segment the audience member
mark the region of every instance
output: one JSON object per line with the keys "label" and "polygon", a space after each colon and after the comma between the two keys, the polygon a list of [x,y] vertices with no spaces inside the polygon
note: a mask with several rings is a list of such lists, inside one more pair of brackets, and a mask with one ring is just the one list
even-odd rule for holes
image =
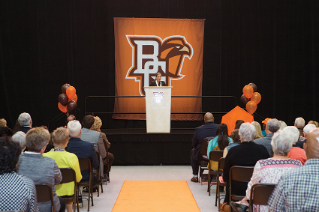
{"label": "audience member", "polygon": [[12,141],[11,137],[5,136],[0,138],[0,196],[0,211],[17,211],[34,212],[38,212],[37,198],[35,186],[33,181],[25,176],[19,175],[15,172],[18,160],[21,153],[21,149],[18,143]]}
{"label": "audience member", "polygon": [[[43,156],[44,151],[50,139],[50,135],[48,131],[42,127],[37,127],[28,131],[25,138],[28,146],[28,151],[22,153],[20,157],[17,166],[17,173],[23,175],[33,180],[36,185],[48,184],[52,186],[54,201],[55,211],[58,212],[58,211],[63,212],[65,211],[65,205],[64,201],[62,197],[58,197],[55,191],[55,185],[59,184],[62,180],[62,176],[60,170],[55,162],[52,158],[44,157]],[[44,212],[52,212],[52,201],[42,202],[38,203],[39,211]],[[24,133],[22,132],[17,132],[15,135],[18,133]]]}
{"label": "audience member", "polygon": [[12,137],[12,140],[19,143],[20,147],[22,151],[23,152],[26,148],[26,134],[24,132],[20,131],[16,132]]}
{"label": "audience member", "polygon": [[266,132],[265,131],[267,123],[270,119],[271,118],[266,118],[266,119],[262,121],[263,127],[262,135],[265,137],[266,136]]}
{"label": "audience member", "polygon": [[268,202],[271,211],[319,211],[319,163],[319,129],[313,129],[308,135],[307,140],[305,146],[306,155],[308,159],[304,166],[294,169],[289,172],[285,173],[280,179]]}
{"label": "audience member", "polygon": [[256,128],[255,138],[254,139],[262,138],[263,136],[261,131],[261,127],[259,123],[257,121],[253,121],[251,124]]}
{"label": "audience member", "polygon": [[235,126],[234,130],[239,129],[241,125],[241,124],[246,123],[242,120],[237,120],[235,124]]}
{"label": "audience member", "polygon": [[257,144],[263,145],[267,150],[269,154],[269,157],[272,157],[273,155],[272,147],[271,145],[271,141],[273,134],[279,130],[280,126],[280,122],[276,119],[271,119],[269,120],[268,120],[265,131],[266,131],[266,136],[262,138],[256,139],[255,142]]}
{"label": "audience member", "polygon": [[[225,159],[225,163],[223,171],[223,181],[226,182],[226,194],[224,204],[227,204],[229,200],[229,171],[231,167],[236,165],[243,166],[255,166],[256,162],[261,159],[265,159],[269,157],[269,154],[264,146],[256,144],[254,141],[254,138],[256,129],[252,124],[248,123],[244,123],[240,126],[239,133],[240,138],[241,142],[240,145],[231,148],[228,153]],[[234,194],[243,195],[244,197],[247,186],[247,183],[232,181],[232,191]]]}
{"label": "audience member", "polygon": [[284,121],[280,120],[279,119],[280,125],[280,130],[283,130],[286,126],[287,128],[287,125]]}
{"label": "audience member", "polygon": [[[304,165],[307,159],[305,153],[305,152],[302,148],[296,147],[293,146],[288,154],[288,156],[289,158],[299,160]],[[294,126],[288,126],[282,131],[286,132],[292,137],[293,143],[295,145],[299,138],[299,130]]]}
{"label": "audience member", "polygon": [[294,127],[295,125],[298,129],[300,133],[300,137],[303,137],[303,129],[305,125],[305,120],[301,117],[299,117],[295,119]]}
{"label": "audience member", "polygon": [[6,127],[2,127],[1,129],[0,127],[0,137],[5,136],[10,136],[10,138],[13,134],[12,130],[10,128]]}
{"label": "audience member", "polygon": [[[54,159],[59,168],[71,168],[75,171],[76,175],[76,181],[79,182],[81,181],[82,177],[77,156],[75,154],[65,151],[65,149],[68,143],[69,139],[69,130],[64,127],[60,127],[53,131],[52,136],[52,140],[54,145],[54,149],[53,149],[49,152],[43,154],[44,157],[48,157]],[[57,195],[62,197],[65,196],[72,196],[74,193],[74,186],[75,186],[74,182],[70,182],[70,183],[59,184],[55,186]],[[72,206],[73,202],[66,204],[66,208],[68,212],[72,212]],[[28,143],[27,146],[28,148]]]}
{"label": "audience member", "polygon": [[13,132],[15,132],[19,131],[22,127],[19,123],[19,121],[17,118],[15,125],[13,129]]}
{"label": "audience member", "polygon": [[[284,131],[278,130],[272,138],[271,143],[274,152],[274,156],[268,159],[260,160],[256,163],[252,177],[248,185],[246,192],[246,196],[240,201],[236,202],[231,202],[230,204],[234,211],[244,211],[248,208],[249,204],[247,200],[249,200],[252,186],[259,183],[277,184],[282,174],[287,172],[302,165],[299,160],[290,159],[287,155],[290,150],[292,146],[293,140],[288,131]],[[253,211],[268,212],[269,210],[269,206],[260,206]]]}
{"label": "audience member", "polygon": [[193,173],[193,177],[191,179],[192,182],[198,182],[199,160],[200,156],[201,158],[200,152],[201,146],[204,139],[204,138],[208,137],[212,137],[216,136],[216,133],[218,125],[214,123],[214,117],[212,113],[208,112],[204,115],[204,120],[205,124],[196,128],[195,127],[195,132],[193,136],[192,142],[191,159],[191,164]]}
{"label": "audience member", "polygon": [[314,124],[316,127],[317,129],[319,127],[319,123],[316,121],[311,120],[307,123],[310,124]]}
{"label": "audience member", "polygon": [[[68,121],[67,128],[69,131],[70,138],[68,144],[66,148],[66,152],[67,151],[74,154],[79,158],[87,158],[91,160],[91,164],[92,168],[98,169],[99,163],[94,146],[92,143],[87,142],[80,139],[81,135],[81,125],[78,120],[74,120],[69,122]],[[88,170],[84,171],[81,171],[82,177],[82,181],[87,182],[89,181],[89,176],[90,172]]]}
{"label": "audience member", "polygon": [[[212,150],[224,150],[229,144],[233,142],[231,138],[229,137],[228,136],[228,128],[226,124],[221,123],[220,125],[219,123],[217,130],[217,134],[215,138],[210,140],[207,150],[207,156],[209,159],[209,155]],[[217,170],[218,168],[218,162],[215,162],[211,161],[211,167],[206,166],[212,170]]]}
{"label": "audience member", "polygon": [[303,137],[299,138],[299,140],[296,144],[295,146],[298,147],[303,148],[303,146],[306,141],[308,133],[313,129],[317,127],[313,124],[307,124],[303,129]]}
{"label": "audience member", "polygon": [[[93,130],[100,132],[102,136],[104,144],[107,154],[105,161],[104,159],[104,164],[107,164],[107,169],[109,170],[105,170],[104,174],[105,172],[106,173],[110,172],[112,164],[113,164],[114,159],[114,155],[107,150],[110,148],[111,144],[108,140],[105,133],[101,132],[100,127],[101,129],[102,123],[101,119],[97,116],[95,116],[94,119],[94,123],[92,129]],[[106,179],[110,178],[108,177],[110,176],[105,176]],[[101,170],[103,170],[102,168]],[[106,175],[108,174],[105,174]]]}
{"label": "audience member", "polygon": [[230,137],[232,139],[233,143],[229,143],[229,145],[225,148],[223,153],[223,157],[226,157],[227,155],[227,154],[231,148],[240,144],[239,130],[237,129],[236,129],[232,131]]}
{"label": "audience member", "polygon": [[76,117],[74,115],[70,114],[71,115],[68,115],[66,122],[68,125],[68,122],[76,120]]}
{"label": "audience member", "polygon": [[[92,130],[94,122],[94,117],[91,115],[87,115],[83,118],[82,123],[82,127],[81,140],[93,143],[96,151],[99,152],[100,156],[103,159],[99,162],[101,163],[105,163],[103,162],[106,158],[106,150],[104,145],[103,138],[101,133],[94,130]],[[103,164],[106,165],[108,164]]]}
{"label": "audience member", "polygon": [[[22,132],[27,133],[32,127],[32,121],[31,117],[29,113],[23,112],[25,113],[21,113],[18,118],[18,121],[21,127],[23,127],[18,131],[24,131]],[[16,132],[15,130],[14,134]]]}
{"label": "audience member", "polygon": [[0,121],[0,128],[5,127],[7,127],[7,121],[3,118],[1,118]]}

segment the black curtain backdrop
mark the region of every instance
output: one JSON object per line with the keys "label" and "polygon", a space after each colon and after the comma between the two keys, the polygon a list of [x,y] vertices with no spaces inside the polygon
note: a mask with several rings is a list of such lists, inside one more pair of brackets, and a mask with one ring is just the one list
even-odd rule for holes
{"label": "black curtain backdrop", "polygon": [[[46,125],[60,113],[57,106],[61,86],[65,83],[69,83],[75,87],[79,98],[78,105],[83,114],[85,96],[111,96],[115,94],[114,39],[113,17],[205,19],[205,27],[203,73],[203,95],[225,95],[236,96],[240,105],[239,99],[242,94],[242,88],[250,82],[254,82],[262,96],[262,100],[256,112],[263,117],[276,117],[291,125],[296,117],[304,117],[307,121],[311,119],[319,121],[318,96],[319,20],[319,0],[272,0],[268,1],[258,0],[163,0],[159,1],[149,0],[68,0],[60,1],[52,0],[22,1],[0,0],[0,117],[4,117],[12,128],[19,114],[24,111],[31,113],[35,126]],[[101,115],[104,128],[121,128],[145,125],[145,122],[116,120]],[[233,107],[227,101],[203,100],[203,111],[227,111]],[[99,101],[95,104],[93,110],[113,111],[114,100]],[[216,122],[221,121],[219,116]]]}

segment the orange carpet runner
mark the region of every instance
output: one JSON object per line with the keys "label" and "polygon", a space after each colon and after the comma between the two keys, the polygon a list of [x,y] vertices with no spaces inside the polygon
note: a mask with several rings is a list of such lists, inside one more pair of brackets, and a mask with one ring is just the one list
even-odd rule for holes
{"label": "orange carpet runner", "polygon": [[196,202],[190,190],[186,181],[125,181],[122,187],[119,195],[112,211],[113,212],[200,212]]}

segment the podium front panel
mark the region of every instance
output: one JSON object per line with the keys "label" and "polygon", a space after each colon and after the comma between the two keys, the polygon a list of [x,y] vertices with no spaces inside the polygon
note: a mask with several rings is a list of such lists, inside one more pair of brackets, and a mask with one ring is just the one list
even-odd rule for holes
{"label": "podium front panel", "polygon": [[171,117],[171,86],[163,86],[159,87],[155,86],[152,86],[148,87],[144,87],[145,92],[146,96],[146,121],[147,133],[170,133]]}

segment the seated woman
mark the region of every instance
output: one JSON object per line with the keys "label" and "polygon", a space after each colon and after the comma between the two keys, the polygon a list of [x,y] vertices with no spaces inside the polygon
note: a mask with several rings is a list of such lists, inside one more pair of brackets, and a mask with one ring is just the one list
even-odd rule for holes
{"label": "seated woman", "polygon": [[[209,155],[212,150],[224,150],[226,146],[233,142],[231,138],[228,137],[228,128],[226,124],[220,123],[222,124],[219,124],[217,129],[217,133],[216,137],[211,140],[210,141],[208,145],[207,152],[207,156],[209,159]],[[209,168],[212,170],[217,170],[218,168],[218,162],[214,162],[212,161],[210,162],[211,166],[212,167],[206,167]]]}
{"label": "seated woman", "polygon": [[[230,204],[234,211],[244,211],[248,208],[249,204],[247,201],[248,199],[249,201],[251,189],[254,184],[261,183],[277,184],[281,176],[286,172],[294,168],[296,168],[302,165],[300,161],[288,158],[287,154],[290,150],[292,146],[293,140],[292,136],[287,132],[286,132],[280,130],[275,133],[272,139],[271,143],[274,154],[274,156],[270,158],[264,160],[260,160],[256,163],[252,177],[248,185],[245,198],[240,201],[235,203],[233,202]],[[259,206],[259,209],[256,211],[261,211],[268,212],[269,210],[268,206]]]}
{"label": "seated woman", "polygon": [[16,132],[12,137],[12,140],[19,143],[20,147],[22,152],[24,152],[24,151],[26,148],[26,134],[23,132],[21,131]]}
{"label": "seated woman", "polygon": [[[75,171],[76,175],[76,181],[79,182],[81,181],[82,177],[81,173],[78,159],[76,155],[72,153],[65,151],[65,149],[68,143],[69,139],[69,130],[63,127],[58,127],[52,134],[52,139],[54,147],[55,148],[48,152],[43,154],[44,157],[48,157],[54,159],[59,168],[71,168]],[[74,181],[69,183],[55,185],[57,195],[62,197],[65,196],[72,196],[74,193]],[[74,203],[69,203],[65,205],[68,212],[72,212],[72,204]]]}
{"label": "seated woman", "polygon": [[18,143],[14,142],[10,137],[5,136],[0,138],[0,180],[1,184],[0,189],[0,211],[14,211],[37,212],[38,210],[35,185],[33,181],[25,176],[19,175],[15,172],[16,167],[19,157],[21,153],[21,149]]}
{"label": "seated woman", "polygon": [[[306,153],[305,155],[305,150],[301,148],[293,146],[289,152],[287,156],[292,159],[294,159],[298,160],[304,165],[307,160]],[[293,141],[293,145],[294,145],[298,142],[299,138],[299,131],[297,127],[293,126],[288,126],[282,131],[289,133],[292,137]]]}
{"label": "seated woman", "polygon": [[253,120],[252,125],[254,125],[256,129],[255,136],[254,140],[255,139],[262,138],[263,137],[260,124],[258,122],[254,121]]}
{"label": "seated woman", "polygon": [[[228,204],[229,198],[229,171],[232,166],[254,166],[258,160],[268,158],[269,154],[265,147],[261,145],[254,143],[255,132],[255,128],[252,124],[248,123],[243,123],[239,129],[239,134],[241,142],[239,145],[234,147],[230,149],[225,159],[225,163],[223,171],[223,180],[226,184],[226,194],[225,199],[223,205]],[[244,195],[247,187],[247,183],[243,182],[232,181],[232,193],[239,195]]]}
{"label": "seated woman", "polygon": [[232,139],[233,143],[231,143],[227,146],[226,147],[224,150],[223,155],[223,157],[226,157],[228,152],[231,148],[240,144],[239,130],[237,129],[236,129],[232,131],[230,137]]}

